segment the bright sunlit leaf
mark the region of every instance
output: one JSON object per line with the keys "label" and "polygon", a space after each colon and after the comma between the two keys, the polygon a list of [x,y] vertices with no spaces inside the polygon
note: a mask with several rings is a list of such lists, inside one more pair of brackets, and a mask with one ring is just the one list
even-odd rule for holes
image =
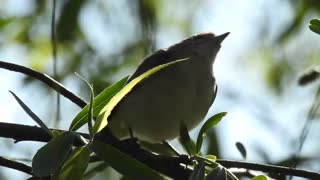
{"label": "bright sunlit leaf", "polygon": [[213,155],[206,155],[205,158],[210,161],[215,162],[217,159],[217,157]]}
{"label": "bright sunlit leaf", "polygon": [[251,180],[267,180],[267,177],[263,175],[259,175],[257,176],[256,176],[250,179]]}

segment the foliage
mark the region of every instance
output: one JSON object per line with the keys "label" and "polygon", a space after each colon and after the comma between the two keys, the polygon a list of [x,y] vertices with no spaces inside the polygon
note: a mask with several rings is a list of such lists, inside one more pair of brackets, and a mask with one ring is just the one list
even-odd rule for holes
{"label": "foliage", "polygon": [[[40,118],[13,93],[12,94],[18,102],[29,115],[44,130],[54,138],[40,149],[35,156],[33,162],[34,174],[40,176],[55,176],[59,174],[60,179],[71,179],[68,177],[83,177],[89,163],[89,157],[92,157],[92,152],[96,152],[105,161],[120,172],[129,177],[136,177],[135,171],[137,167],[139,173],[142,168],[144,174],[159,178],[158,174],[138,162],[134,159],[110,147],[95,143],[91,144],[95,132],[102,128],[97,125],[97,129],[93,132],[93,125],[88,124],[91,140],[88,142],[78,134],[70,131],[76,131],[83,125],[98,117],[101,109],[107,105],[112,97],[125,86],[127,77],[112,85],[114,79],[112,75],[121,73],[123,69],[129,68],[148,53],[155,47],[155,34],[159,30],[160,22],[164,19],[160,16],[165,6],[161,1],[140,0],[128,2],[132,17],[132,24],[139,24],[134,27],[135,35],[123,45],[111,51],[103,48],[103,53],[96,48],[97,42],[91,42],[90,38],[86,35],[79,19],[81,14],[88,5],[92,5],[90,1],[80,0],[76,2],[68,1],[61,4],[61,12],[57,22],[57,27],[59,55],[63,60],[62,64],[64,68],[59,74],[61,81],[67,80],[74,71],[83,72],[89,80],[96,87],[89,93],[92,99],[94,94],[99,94],[83,109],[79,112],[70,125],[69,132],[62,133],[57,131],[51,131]],[[48,71],[50,64],[50,43],[45,32],[44,34],[41,27],[42,22],[46,22],[47,10],[47,5],[45,1],[34,1],[36,7],[33,13],[20,18],[10,17],[4,17],[0,19],[0,28],[9,35],[2,40],[5,44],[20,44],[28,50],[28,66],[43,72]],[[278,36],[277,41],[282,43],[281,47],[276,43],[269,49],[263,49],[264,62],[262,66],[267,80],[272,88],[279,94],[284,92],[283,83],[287,81],[287,77],[294,77],[293,68],[287,57],[275,58],[275,49],[281,49],[301,28],[305,26],[304,21],[311,14],[319,14],[319,0],[289,1],[295,10],[294,18],[287,26],[283,26],[282,32]],[[232,172],[217,163],[215,158],[220,157],[221,150],[215,129],[207,133],[209,141],[208,149],[209,155],[201,156],[200,150],[206,131],[210,128],[218,123],[225,114],[220,113],[212,117],[214,122],[207,121],[200,131],[196,143],[191,139],[185,127],[181,126],[181,135],[180,139],[187,152],[195,162],[190,167],[193,171],[189,179],[212,179],[212,177],[220,179],[233,178]],[[110,19],[115,14],[110,4],[102,3],[95,7],[103,14],[108,29],[119,32],[118,36],[125,36],[127,27],[113,25]],[[315,84],[319,78],[319,67],[315,65],[300,77],[299,81],[300,85]],[[278,163],[274,162],[268,163],[283,165],[283,162],[287,165],[308,163],[313,161],[317,158],[303,157],[287,157]],[[172,17],[166,27],[175,24],[181,25],[183,34],[190,34],[190,24],[195,7],[190,3],[192,7],[190,18],[180,22]],[[315,120],[319,114],[319,89],[307,119]],[[125,157],[125,161],[120,162],[124,164],[130,164],[130,167],[123,166],[132,170],[128,175],[113,157]],[[311,19],[309,29],[319,35],[319,19]],[[248,152],[242,143],[237,143],[236,146],[245,161]],[[80,139],[85,144],[77,149],[71,148],[75,139]],[[306,138],[311,121],[307,120],[306,129],[302,134],[302,139]],[[115,153],[110,157],[105,157],[101,150]],[[259,175],[251,180],[264,180],[265,176]],[[27,77],[24,82],[35,84],[33,79]],[[99,118],[105,122],[101,123],[107,125],[107,118]],[[121,9],[120,13],[125,13],[125,9]],[[90,26],[90,22],[86,22],[85,26]],[[57,146],[62,150],[57,152]],[[103,90],[108,84],[109,88]],[[304,145],[304,139],[300,144]],[[104,169],[107,164],[103,164]]]}
{"label": "foliage", "polygon": [[[61,179],[77,178],[82,179],[85,174],[85,171],[89,163],[89,158],[92,151],[94,153],[99,157],[125,176],[130,178],[137,179],[143,178],[150,179],[163,179],[159,174],[145,165],[113,147],[104,143],[93,141],[96,134],[107,125],[107,118],[99,118],[100,114],[104,117],[105,109],[112,109],[128,93],[140,82],[162,69],[180,62],[187,60],[188,59],[182,59],[158,66],[149,70],[131,81],[131,82],[123,86],[124,83],[127,78],[121,80],[108,88],[95,98],[93,98],[93,87],[85,80],[91,91],[91,98],[89,104],[77,115],[82,114],[81,118],[75,118],[76,122],[73,121],[72,124],[77,124],[81,119],[85,119],[83,123],[89,123],[88,128],[90,136],[89,142],[86,141],[85,138],[73,131],[67,131],[54,136],[47,126],[13,93],[12,93],[19,103],[37,123],[41,124],[42,128],[52,134],[53,139],[37,151],[33,159],[32,168],[35,176],[40,177],[53,177],[57,176]],[[72,148],[75,138],[79,139],[84,145],[74,150]],[[96,109],[103,103],[104,107],[99,109],[96,114],[98,118],[91,126],[94,109]],[[102,102],[101,97],[106,98],[107,102]],[[74,127],[73,130],[77,130]]]}

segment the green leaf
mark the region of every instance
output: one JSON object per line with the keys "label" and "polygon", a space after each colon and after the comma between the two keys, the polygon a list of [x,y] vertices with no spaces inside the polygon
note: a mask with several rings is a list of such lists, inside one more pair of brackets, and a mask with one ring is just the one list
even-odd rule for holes
{"label": "green leaf", "polygon": [[[115,94],[125,85],[128,78],[128,76],[110,86],[104,90],[98,95],[94,98],[93,103],[93,116],[96,117],[97,117],[102,108],[106,105]],[[70,131],[75,131],[85,124],[87,122],[88,118],[88,116],[89,104],[87,104],[77,115],[73,120],[69,128]]]}
{"label": "green leaf", "polygon": [[205,175],[205,168],[204,163],[205,165],[204,161],[200,161],[198,165],[195,168],[189,177],[188,180],[203,180]]}
{"label": "green leaf", "polygon": [[135,78],[131,81],[124,87],[114,96],[112,98],[108,103],[100,112],[93,128],[93,133],[97,133],[103,129],[108,123],[108,118],[114,108],[122,99],[124,97],[138,84],[143,80],[148,77],[160,70],[171,65],[187,60],[189,58],[185,58],[185,59],[176,60],[169,63],[163,64],[155,67]]}
{"label": "green leaf", "polygon": [[93,100],[94,94],[92,85],[88,84],[90,88],[90,100],[89,104],[88,117],[88,127],[91,138],[90,136],[91,140],[93,137],[93,132],[92,134],[93,128],[93,124],[92,126],[93,118]]}
{"label": "green leaf", "polygon": [[127,177],[131,179],[153,179],[158,180],[163,179],[159,174],[144,164],[136,160],[124,153],[113,147],[108,144],[103,143],[98,141],[93,141],[91,145],[90,144],[90,149],[99,157],[112,167],[117,171]]}
{"label": "green leaf", "polygon": [[205,178],[205,180],[227,180],[227,173],[225,169],[225,168],[220,165],[218,166],[211,171]]}
{"label": "green leaf", "polygon": [[77,148],[64,164],[62,167],[62,168],[59,175],[59,180],[81,179],[82,179],[89,162],[90,152],[88,148],[86,147],[80,147],[78,148]]}
{"label": "green leaf", "polygon": [[245,146],[240,142],[236,142],[236,146],[237,148],[241,154],[242,157],[245,161],[247,153]]}
{"label": "green leaf", "polygon": [[257,176],[256,176],[250,179],[251,180],[267,180],[267,177],[263,175],[259,175]]}
{"label": "green leaf", "polygon": [[309,69],[300,76],[298,81],[299,85],[303,86],[308,84],[314,82],[320,78],[320,65],[316,66],[315,66]]}
{"label": "green leaf", "polygon": [[54,137],[54,135],[51,131],[38,116],[34,113],[32,111],[27,105],[22,102],[22,100],[11,91],[9,91],[14,97],[19,104],[23,109],[37,124],[52,137]]}
{"label": "green leaf", "polygon": [[317,26],[319,26],[320,28],[320,19],[312,19],[311,21],[310,19],[310,24]]}
{"label": "green leaf", "polygon": [[191,139],[186,126],[183,122],[180,125],[180,132],[179,141],[183,148],[188,154],[189,155],[195,155],[196,153],[196,146],[193,140]]}
{"label": "green leaf", "polygon": [[208,130],[220,122],[223,117],[227,114],[226,112],[222,112],[213,116],[206,121],[201,128],[197,138],[196,145],[196,152],[198,153],[200,152],[203,140],[206,135],[206,131]]}
{"label": "green leaf", "polygon": [[88,119],[87,117],[88,121],[88,128],[90,136],[90,140],[91,139],[93,138],[92,129],[93,125],[92,127],[93,117],[93,100],[94,96],[93,87],[88,81],[77,73],[75,73],[76,75],[86,83],[90,90],[90,100],[88,110],[88,115],[87,113]]}
{"label": "green leaf", "polygon": [[319,34],[320,34],[320,19],[313,19],[311,20],[310,21],[309,27],[310,29],[311,30],[316,33]]}
{"label": "green leaf", "polygon": [[206,155],[205,158],[210,161],[215,162],[217,159],[217,157],[213,155]]}
{"label": "green leaf", "polygon": [[58,168],[59,169],[70,152],[75,136],[72,132],[67,131],[60,134],[54,138],[45,145],[38,150],[33,159],[32,164],[32,168],[33,172],[36,176],[43,177],[48,176],[57,172]]}
{"label": "green leaf", "polygon": [[217,136],[217,129],[211,129],[206,135],[208,138],[209,139],[206,152],[208,153],[206,154],[212,154],[218,157],[222,156],[221,155],[219,147],[220,143],[219,142],[219,138]]}

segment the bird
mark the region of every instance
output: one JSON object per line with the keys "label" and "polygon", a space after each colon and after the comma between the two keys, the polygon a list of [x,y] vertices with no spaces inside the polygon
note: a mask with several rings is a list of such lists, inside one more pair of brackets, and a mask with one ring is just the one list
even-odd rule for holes
{"label": "bird", "polygon": [[215,99],[217,92],[217,84],[214,76],[213,65],[217,54],[221,47],[221,43],[229,34],[229,32],[216,36],[212,32],[197,34],[185,39],[178,43],[171,46],[166,49],[161,49],[146,57],[127,81],[128,84],[135,78],[147,71],[157,66],[181,59],[187,58],[187,60],[174,64],[162,69],[145,79],[133,88],[116,106],[111,113],[108,121],[108,125],[113,135],[121,139],[127,138],[131,135],[140,140],[155,143],[173,139],[179,136],[181,124],[183,124],[190,130],[197,126],[204,118]]}

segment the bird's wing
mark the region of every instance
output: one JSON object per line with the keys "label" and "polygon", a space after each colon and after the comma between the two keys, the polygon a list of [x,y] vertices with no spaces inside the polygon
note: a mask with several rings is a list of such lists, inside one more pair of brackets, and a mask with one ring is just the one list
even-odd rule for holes
{"label": "bird's wing", "polygon": [[139,65],[137,69],[132,76],[131,75],[127,82],[128,83],[135,78],[147,71],[153,68],[162,64],[164,64],[170,62],[169,56],[167,51],[163,49],[159,50],[149,56]]}

